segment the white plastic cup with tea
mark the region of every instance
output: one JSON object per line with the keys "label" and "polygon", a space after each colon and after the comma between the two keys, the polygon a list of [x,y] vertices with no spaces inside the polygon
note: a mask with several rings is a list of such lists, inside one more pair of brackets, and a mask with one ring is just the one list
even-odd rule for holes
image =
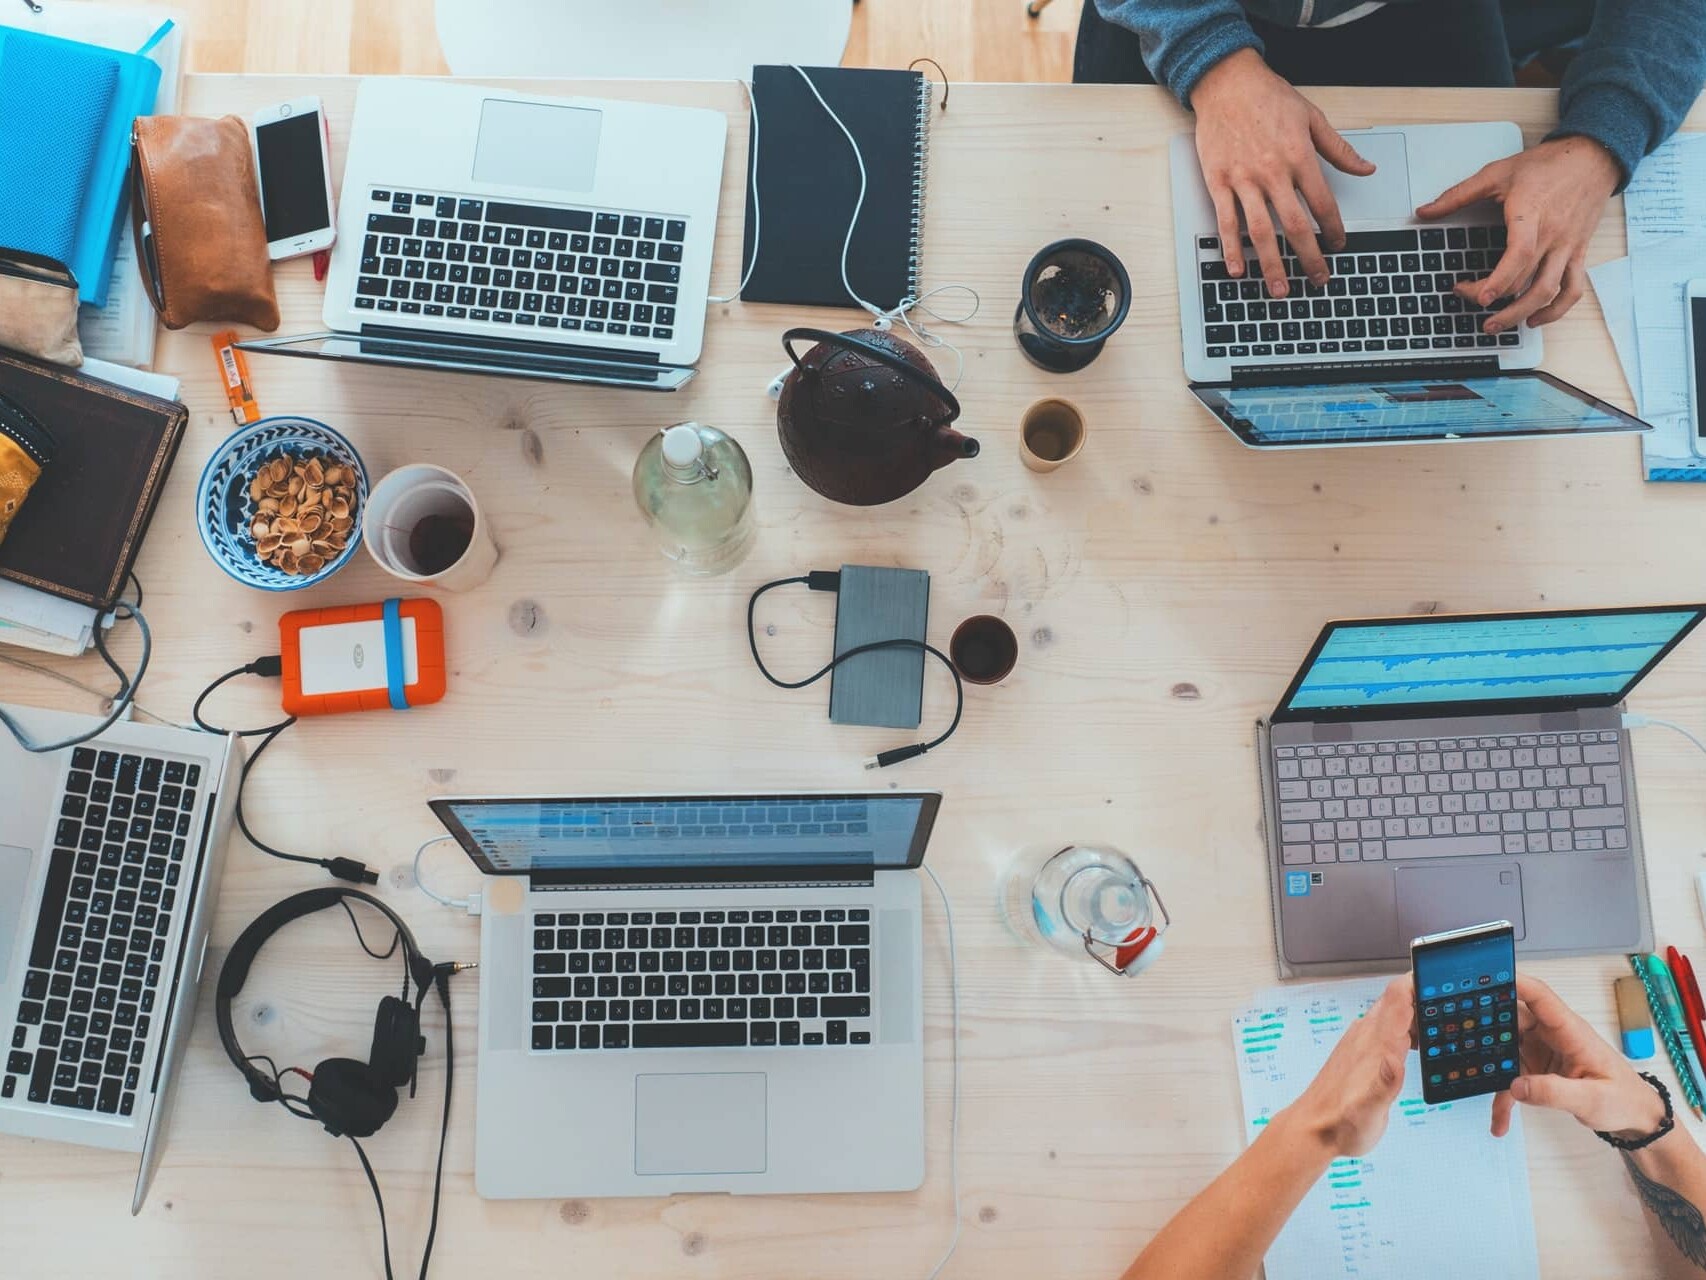
{"label": "white plastic cup with tea", "polygon": [[432,464],[408,464],[389,473],[371,490],[363,512],[363,541],[374,560],[390,574],[410,583],[453,591],[470,590],[485,581],[498,559],[498,550],[472,491],[457,474]]}

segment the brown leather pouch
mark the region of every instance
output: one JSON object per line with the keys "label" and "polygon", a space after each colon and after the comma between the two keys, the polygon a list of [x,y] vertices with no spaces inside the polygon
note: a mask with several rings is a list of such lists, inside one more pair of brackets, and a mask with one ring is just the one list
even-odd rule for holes
{"label": "brown leather pouch", "polygon": [[234,321],[272,332],[280,323],[247,123],[236,115],[215,119],[172,116],[143,117],[134,121],[131,211],[138,261],[150,299],[169,330],[200,321]]}

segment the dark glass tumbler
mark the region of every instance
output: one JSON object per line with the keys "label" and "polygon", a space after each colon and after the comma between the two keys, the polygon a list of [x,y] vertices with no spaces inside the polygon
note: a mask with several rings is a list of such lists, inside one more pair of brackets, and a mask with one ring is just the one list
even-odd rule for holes
{"label": "dark glass tumbler", "polygon": [[1034,364],[1054,372],[1071,372],[1084,368],[1099,355],[1106,341],[1124,321],[1130,309],[1130,280],[1122,263],[1108,249],[1090,240],[1073,238],[1045,245],[1030,261],[1023,278],[1021,299],[1015,316],[1014,334],[1022,351]]}

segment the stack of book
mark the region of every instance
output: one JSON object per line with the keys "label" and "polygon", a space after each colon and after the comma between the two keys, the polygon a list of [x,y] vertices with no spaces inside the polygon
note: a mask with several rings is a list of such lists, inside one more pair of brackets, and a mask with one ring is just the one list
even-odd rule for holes
{"label": "stack of book", "polygon": [[[1,137],[0,164],[0,193],[15,187],[25,194],[10,204],[10,224],[27,230],[63,226],[70,232],[70,253],[22,242],[16,233],[0,237],[4,247],[43,252],[66,261],[78,280],[82,299],[79,326],[85,353],[138,368],[152,363],[157,321],[145,295],[126,223],[131,122],[139,115],[172,113],[177,107],[183,50],[183,29],[162,10],[114,5],[50,0],[37,12],[20,4],[0,15],[0,78],[4,78],[9,48],[23,62],[68,68],[52,80],[50,93],[59,101],[30,99],[20,119],[10,118],[0,105],[0,129],[30,133],[29,119],[64,118],[68,102],[88,106],[87,79],[100,80],[105,108],[83,126],[88,175],[75,202],[55,198],[55,209],[37,209],[27,194],[35,188],[15,170],[29,140]],[[38,148],[46,140],[39,132],[33,140]]]}

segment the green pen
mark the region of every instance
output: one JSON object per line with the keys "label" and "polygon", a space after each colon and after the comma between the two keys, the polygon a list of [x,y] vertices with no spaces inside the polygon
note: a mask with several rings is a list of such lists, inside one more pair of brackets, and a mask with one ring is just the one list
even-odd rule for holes
{"label": "green pen", "polygon": [[1687,1028],[1679,994],[1669,969],[1658,955],[1648,953],[1640,957],[1658,1001],[1657,1012],[1683,1052],[1682,1062],[1674,1063],[1680,1076],[1685,1068],[1691,1078],[1685,1082],[1685,1092],[1694,1095],[1689,1104],[1698,1117],[1703,1109],[1698,1101],[1702,1096],[1702,1068]]}

